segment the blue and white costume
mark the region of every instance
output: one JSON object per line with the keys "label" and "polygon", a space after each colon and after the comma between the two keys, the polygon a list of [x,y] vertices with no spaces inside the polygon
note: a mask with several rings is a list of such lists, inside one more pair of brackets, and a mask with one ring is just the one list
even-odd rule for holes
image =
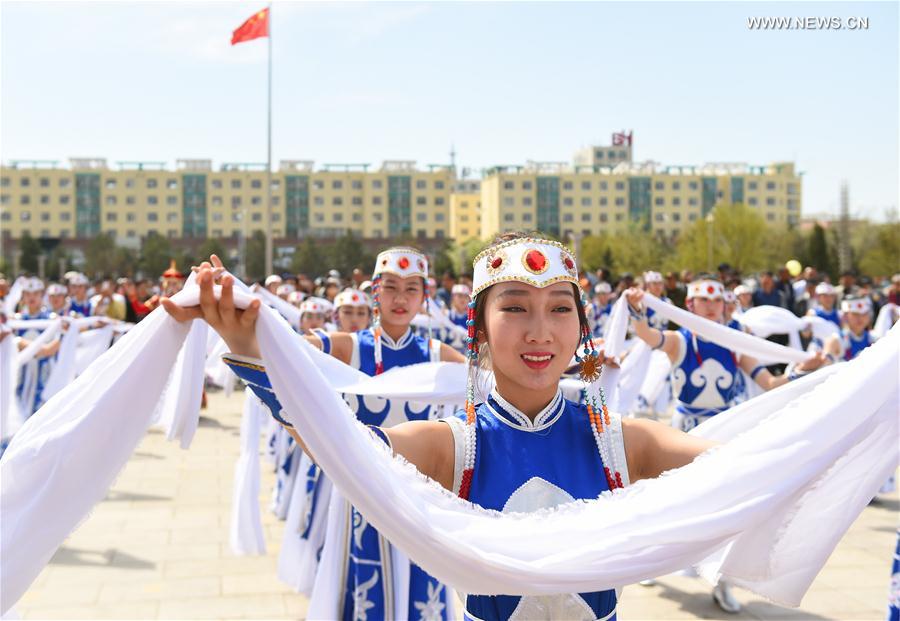
{"label": "blue and white costume", "polygon": [[[652,308],[647,308],[647,320],[650,326],[651,327],[658,330],[666,330],[669,323],[668,319],[655,312]],[[671,300],[665,296],[660,296],[660,301],[671,304]]]}
{"label": "blue and white costume", "polygon": [[841,341],[843,349],[843,355],[845,360],[852,360],[864,349],[874,343],[874,339],[869,330],[864,330],[862,334],[858,336],[854,335],[850,330],[846,329],[841,332]]}
{"label": "blue and white costume", "polygon": [[887,621],[900,621],[900,529],[897,530],[897,543],[893,559],[889,591],[889,601]]}
{"label": "blue and white costume", "polygon": [[89,297],[83,302],[77,302],[74,298],[70,298],[65,308],[65,314],[80,317],[85,317],[93,315],[93,306]]}
{"label": "blue and white costume", "polygon": [[[33,359],[23,366],[20,370],[16,391],[16,395],[22,416],[28,418],[43,405],[42,393],[51,373],[54,357],[47,357],[39,359]],[[24,320],[38,320],[54,318],[56,315],[45,308],[41,308],[37,313],[22,312],[15,315],[15,319]],[[31,329],[22,329],[14,331],[16,336],[32,341],[41,335],[41,330]]]}
{"label": "blue and white costume", "polygon": [[[604,464],[593,436],[586,407],[564,399],[561,392],[532,421],[495,391],[476,410],[476,453],[469,500],[485,508],[505,512],[530,512],[582,499],[593,499],[610,489],[603,473]],[[471,594],[466,597],[465,619],[499,621],[519,619],[561,619],[608,620],[616,618],[617,593],[613,590],[595,592],[523,597],[510,595],[490,596]],[[465,451],[469,450],[463,417],[443,419],[452,427],[455,443],[454,493],[460,492]],[[626,486],[628,481],[620,418],[611,414],[612,443]]]}
{"label": "blue and white costume", "polygon": [[815,315],[821,318],[831,322],[836,326],[836,331],[841,331],[841,319],[838,311],[835,307],[830,311],[826,311],[820,307],[817,307],[814,311]]}
{"label": "blue and white costume", "polygon": [[592,302],[591,305],[591,313],[590,317],[592,326],[592,336],[596,338],[602,337],[605,326],[612,312],[612,302],[602,306],[596,302]]}

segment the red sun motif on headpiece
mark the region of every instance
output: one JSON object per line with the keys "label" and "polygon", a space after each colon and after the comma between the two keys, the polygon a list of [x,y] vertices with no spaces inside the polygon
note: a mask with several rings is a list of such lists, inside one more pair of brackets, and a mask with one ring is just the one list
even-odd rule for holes
{"label": "red sun motif on headpiece", "polygon": [[353,294],[352,297],[352,301],[356,302],[359,301],[359,297],[357,294]]}
{"label": "red sun motif on headpiece", "polygon": [[401,256],[398,260],[398,266],[402,269],[404,270],[408,268],[410,263],[409,258],[405,256]]}
{"label": "red sun motif on headpiece", "polygon": [[710,294],[714,293],[715,288],[711,285],[708,285],[707,288],[707,292]]}
{"label": "red sun motif on headpiece", "polygon": [[523,258],[525,265],[530,272],[538,274],[544,272],[548,266],[547,258],[540,250],[532,249],[526,252]]}

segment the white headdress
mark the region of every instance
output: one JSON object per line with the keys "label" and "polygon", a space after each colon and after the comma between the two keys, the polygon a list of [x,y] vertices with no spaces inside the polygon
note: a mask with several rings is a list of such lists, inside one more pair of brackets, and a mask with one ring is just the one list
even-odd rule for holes
{"label": "white headdress", "polygon": [[872,310],[872,305],[871,301],[867,296],[858,298],[844,299],[841,303],[841,311],[845,313],[849,313],[870,314]]}
{"label": "white headdress", "polygon": [[368,295],[358,289],[348,288],[338,293],[334,301],[334,307],[339,308],[345,306],[364,307],[369,308],[371,303]]}
{"label": "white headdress", "polygon": [[698,297],[713,299],[724,299],[724,288],[721,282],[709,279],[700,279],[689,284],[686,299],[692,299]]}

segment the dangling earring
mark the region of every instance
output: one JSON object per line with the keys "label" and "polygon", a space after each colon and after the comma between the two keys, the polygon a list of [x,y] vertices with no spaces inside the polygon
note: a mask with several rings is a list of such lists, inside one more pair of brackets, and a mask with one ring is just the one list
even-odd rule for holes
{"label": "dangling earring", "polygon": [[600,361],[599,355],[594,347],[590,333],[587,327],[583,326],[581,330],[582,334],[581,345],[583,348],[583,355],[580,357],[576,349],[575,357],[579,364],[579,378],[586,383],[591,383],[596,381],[600,376],[602,372],[602,365]]}

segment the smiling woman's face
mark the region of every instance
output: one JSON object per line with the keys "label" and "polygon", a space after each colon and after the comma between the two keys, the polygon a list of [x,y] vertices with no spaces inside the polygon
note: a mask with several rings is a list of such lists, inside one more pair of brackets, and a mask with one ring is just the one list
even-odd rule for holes
{"label": "smiling woman's face", "polygon": [[580,340],[580,327],[577,303],[572,284],[563,281],[540,289],[517,281],[495,284],[487,292],[484,313],[484,322],[479,331],[480,343],[486,339],[489,346],[491,363],[498,387],[510,396],[518,390],[535,391],[555,391],[561,375],[567,369]]}

